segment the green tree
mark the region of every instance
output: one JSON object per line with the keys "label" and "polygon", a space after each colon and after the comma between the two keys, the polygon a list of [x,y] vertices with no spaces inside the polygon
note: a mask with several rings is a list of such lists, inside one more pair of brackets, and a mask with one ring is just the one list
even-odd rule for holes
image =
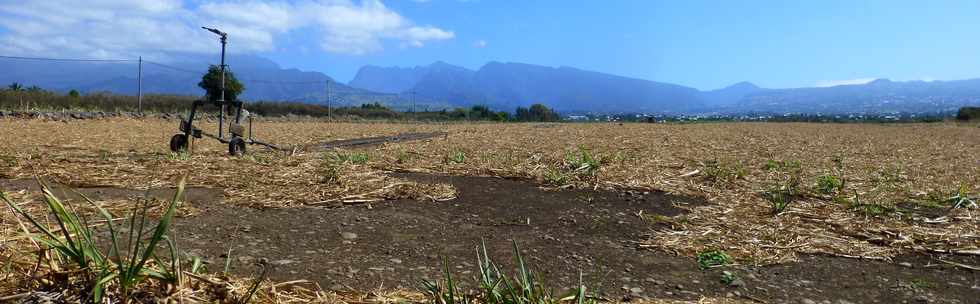
{"label": "green tree", "polygon": [[531,121],[530,112],[528,108],[522,107],[518,107],[515,112],[515,117],[517,121]]}
{"label": "green tree", "polygon": [[980,118],[980,107],[961,107],[956,115],[956,119],[963,121],[966,121]]}
{"label": "green tree", "polygon": [[465,119],[467,118],[469,114],[465,108],[455,108],[450,114],[449,112],[449,116],[456,119]]}
{"label": "green tree", "polygon": [[475,105],[471,107],[469,118],[475,120],[486,120],[494,118],[494,113],[487,106],[483,105]]}
{"label": "green tree", "polygon": [[529,109],[530,115],[533,121],[538,121],[547,122],[560,120],[558,114],[553,111],[542,104],[533,104]]}
{"label": "green tree", "polygon": [[507,112],[501,111],[495,113],[494,120],[500,122],[505,122],[509,120],[510,120],[510,114]]}
{"label": "green tree", "polygon": [[68,96],[74,98],[78,98],[80,95],[80,93],[76,90],[73,89],[68,92]]}
{"label": "green tree", "polygon": [[12,91],[19,91],[23,90],[23,86],[20,84],[16,82],[11,83],[13,84],[8,85],[8,89]]}
{"label": "green tree", "polygon": [[[205,90],[207,99],[212,102],[217,101],[221,96],[221,68],[215,65],[211,65],[206,73],[198,84],[198,86]],[[237,96],[241,94],[245,89],[244,85],[240,83],[232,72],[226,69],[225,74],[225,100],[228,101],[237,100]]]}
{"label": "green tree", "polygon": [[370,103],[366,103],[361,105],[361,109],[370,110],[387,110],[389,109],[378,102],[376,102],[372,104]]}
{"label": "green tree", "polygon": [[516,120],[521,121],[548,122],[557,121],[561,118],[557,113],[542,104],[533,104],[530,108],[518,107],[516,111]]}

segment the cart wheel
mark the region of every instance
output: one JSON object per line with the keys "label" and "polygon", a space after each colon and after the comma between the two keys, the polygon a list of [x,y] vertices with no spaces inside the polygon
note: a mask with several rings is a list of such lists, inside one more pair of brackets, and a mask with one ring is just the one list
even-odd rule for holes
{"label": "cart wheel", "polygon": [[170,151],[175,152],[186,151],[188,146],[188,140],[186,134],[175,134],[170,141]]}
{"label": "cart wheel", "polygon": [[233,156],[237,156],[241,155],[245,153],[246,149],[245,141],[240,137],[233,137],[229,142],[229,154]]}

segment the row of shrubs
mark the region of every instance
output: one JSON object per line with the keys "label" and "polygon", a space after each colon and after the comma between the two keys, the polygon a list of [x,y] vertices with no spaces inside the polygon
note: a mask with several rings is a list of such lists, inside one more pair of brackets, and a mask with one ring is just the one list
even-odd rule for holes
{"label": "row of shrubs", "polygon": [[956,117],[958,120],[965,121],[976,120],[980,120],[980,107],[963,107],[959,109]]}
{"label": "row of shrubs", "polygon": [[[416,112],[398,112],[378,103],[369,103],[356,106],[329,107],[325,105],[296,102],[259,101],[246,104],[248,110],[261,116],[276,117],[291,115],[315,117],[357,117],[369,119],[404,119],[434,121],[556,121],[561,119],[557,113],[541,104],[535,104],[529,108],[519,107],[516,111],[517,115],[502,111],[491,111],[488,106],[478,105],[467,108],[458,108],[451,110]],[[86,94],[81,94],[73,90],[66,94],[62,94],[33,87],[25,89],[17,87],[0,90],[0,110],[13,111],[52,111],[111,112],[138,112],[140,105],[136,96],[120,95],[105,92]],[[187,111],[195,98],[191,96],[156,94],[143,95],[142,107],[143,113],[178,113]],[[203,111],[217,111],[216,107],[207,103]]]}

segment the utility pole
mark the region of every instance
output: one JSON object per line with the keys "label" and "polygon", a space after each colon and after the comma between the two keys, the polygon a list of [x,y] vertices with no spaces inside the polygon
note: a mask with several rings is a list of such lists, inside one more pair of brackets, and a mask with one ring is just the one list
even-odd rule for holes
{"label": "utility pole", "polygon": [[141,117],[143,116],[142,99],[143,95],[142,90],[142,59],[140,55],[138,62],[138,112]]}
{"label": "utility pole", "polygon": [[330,79],[327,79],[327,118],[329,121],[330,117]]}

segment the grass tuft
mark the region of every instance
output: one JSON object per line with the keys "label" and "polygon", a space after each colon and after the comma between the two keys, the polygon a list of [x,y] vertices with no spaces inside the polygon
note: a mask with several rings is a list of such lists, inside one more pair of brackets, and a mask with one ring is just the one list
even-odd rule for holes
{"label": "grass tuft", "polygon": [[848,209],[869,216],[878,216],[893,213],[897,211],[897,209],[893,207],[884,205],[877,203],[867,203],[862,201],[859,195],[855,192],[853,199],[844,201]]}
{"label": "grass tuft", "polygon": [[697,256],[697,263],[700,269],[704,270],[713,267],[732,264],[733,260],[728,254],[721,250],[714,249],[700,252]]}
{"label": "grass tuft", "polygon": [[778,215],[786,210],[797,194],[797,190],[795,184],[789,183],[782,184],[776,184],[771,186],[763,192],[763,196],[770,204],[770,210],[773,215]]}
{"label": "grass tuft", "polygon": [[454,151],[445,157],[445,162],[448,164],[460,164],[464,163],[466,159],[466,154],[462,151]]}
{"label": "grass tuft", "polygon": [[576,152],[567,152],[565,159],[565,163],[571,173],[589,177],[595,177],[597,174],[601,166],[600,160],[594,156],[588,149],[580,146]]}
{"label": "grass tuft", "polygon": [[[89,198],[79,193],[86,203],[92,206],[107,224],[111,245],[107,252],[103,252],[93,239],[94,230],[85,216],[77,212],[75,208],[56,197],[48,186],[39,180],[45,203],[57,227],[52,227],[41,222],[41,219],[30,214],[11,201],[4,193],[0,192],[0,198],[20,216],[26,219],[41,234],[27,234],[30,238],[44,245],[64,261],[68,261],[66,270],[87,286],[84,292],[94,303],[101,303],[104,295],[112,289],[117,290],[124,302],[130,301],[135,287],[148,278],[152,278],[169,283],[180,282],[179,262],[174,243],[166,236],[180,199],[183,194],[185,182],[182,178],[177,189],[165,212],[156,224],[151,226],[148,222],[147,213],[150,207],[147,201],[135,208],[127,219],[129,223],[129,233],[125,247],[120,247],[121,235],[113,223],[113,215]],[[172,262],[169,268],[158,262],[157,252],[163,240],[168,242]],[[150,266],[151,259],[156,262],[154,266]]]}
{"label": "grass tuft", "polygon": [[337,151],[333,153],[328,153],[324,156],[328,159],[327,160],[333,163],[340,164],[348,164],[359,165],[366,164],[370,158],[368,154],[363,152],[353,152]]}
{"label": "grass tuft", "polygon": [[839,193],[843,190],[842,188],[843,184],[840,178],[834,175],[825,174],[817,177],[816,189],[819,193],[824,194],[830,194]]}
{"label": "grass tuft", "polygon": [[437,282],[423,281],[422,286],[428,302],[435,304],[468,304],[475,303],[498,304],[554,304],[572,301],[579,304],[595,303],[595,297],[590,297],[580,275],[580,283],[569,294],[562,296],[556,296],[554,289],[544,285],[539,275],[533,271],[522,255],[516,241],[513,244],[513,253],[516,266],[514,275],[510,276],[499,268],[490,258],[484,242],[477,251],[477,259],[479,268],[478,287],[474,290],[468,290],[462,287],[450,270],[448,259],[443,261],[443,277]]}
{"label": "grass tuft", "polygon": [[182,161],[186,161],[191,159],[191,157],[190,153],[185,150],[182,150],[178,152],[170,152],[166,157],[170,160]]}
{"label": "grass tuft", "polygon": [[748,173],[747,169],[743,166],[741,162],[723,162],[716,160],[712,160],[702,163],[702,171],[706,180],[715,184],[731,184],[740,179],[743,179]]}
{"label": "grass tuft", "polygon": [[544,171],[543,176],[546,183],[557,186],[565,186],[569,184],[572,178],[567,174],[559,170],[553,168],[549,168]]}

